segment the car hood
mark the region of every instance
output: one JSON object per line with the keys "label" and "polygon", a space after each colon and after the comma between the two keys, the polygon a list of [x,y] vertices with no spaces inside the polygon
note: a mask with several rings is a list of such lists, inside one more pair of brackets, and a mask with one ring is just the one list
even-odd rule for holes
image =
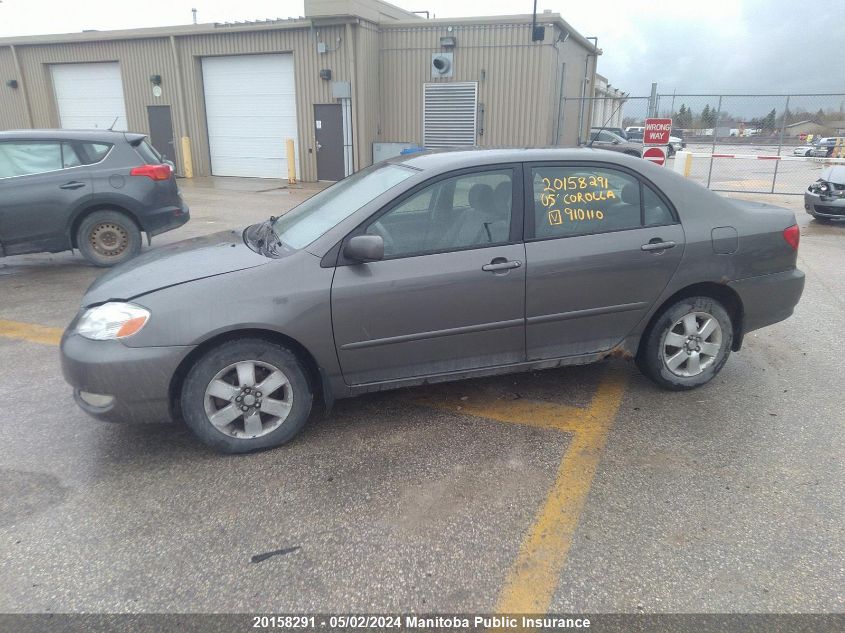
{"label": "car hood", "polygon": [[845,185],[845,165],[834,165],[824,169],[821,174],[821,179],[838,185]]}
{"label": "car hood", "polygon": [[81,302],[84,307],[112,300],[129,300],[156,290],[204,278],[263,265],[274,260],[252,251],[244,242],[241,231],[230,230],[174,243],[149,251],[112,269],[101,276],[89,287]]}

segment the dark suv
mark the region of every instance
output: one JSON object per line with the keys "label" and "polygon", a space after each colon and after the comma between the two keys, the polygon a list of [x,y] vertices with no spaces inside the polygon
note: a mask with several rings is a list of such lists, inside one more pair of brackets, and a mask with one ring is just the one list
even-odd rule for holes
{"label": "dark suv", "polygon": [[173,165],[165,161],[147,142],[144,134],[96,130],[23,130],[0,132],[0,256],[40,252],[56,252],[76,248],[91,262],[99,266],[112,266],[135,256],[141,249],[141,232],[146,232],[148,243],[153,236],[181,226],[189,220],[189,209],[181,198],[175,179]]}

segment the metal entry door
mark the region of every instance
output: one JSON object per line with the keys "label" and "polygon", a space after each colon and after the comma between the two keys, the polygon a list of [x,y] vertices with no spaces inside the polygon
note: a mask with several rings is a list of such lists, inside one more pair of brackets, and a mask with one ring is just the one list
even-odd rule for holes
{"label": "metal entry door", "polygon": [[173,132],[171,114],[171,107],[167,105],[157,105],[155,106],[147,106],[149,127],[150,131],[150,140],[154,148],[166,159],[176,164]]}
{"label": "metal entry door", "polygon": [[340,104],[314,104],[315,118],[315,130],[317,165],[317,171],[318,179],[335,181],[340,180],[344,177],[344,157],[342,112]]}

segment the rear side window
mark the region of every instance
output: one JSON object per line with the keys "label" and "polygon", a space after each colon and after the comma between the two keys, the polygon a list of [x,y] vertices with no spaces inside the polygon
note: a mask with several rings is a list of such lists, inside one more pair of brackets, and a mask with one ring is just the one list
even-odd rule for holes
{"label": "rear side window", "polygon": [[641,224],[640,185],[638,179],[626,173],[609,168],[588,166],[549,166],[532,167],[534,238],[542,239],[583,235],[638,228]]}
{"label": "rear side window", "polygon": [[105,158],[113,144],[103,143],[84,142],[75,144],[79,154],[81,154],[80,159],[81,163],[87,165],[98,163]]}
{"label": "rear side window", "polygon": [[146,164],[160,164],[162,161],[162,157],[145,139],[135,146],[136,151],[138,152]]}
{"label": "rear side window", "polygon": [[6,142],[0,143],[0,178],[28,175],[57,171],[63,169],[62,144],[58,142],[41,142],[24,141],[20,142]]}
{"label": "rear side window", "polygon": [[657,226],[666,225],[674,223],[674,218],[670,209],[665,201],[657,195],[657,193],[648,186],[644,185],[643,190],[644,226]]}

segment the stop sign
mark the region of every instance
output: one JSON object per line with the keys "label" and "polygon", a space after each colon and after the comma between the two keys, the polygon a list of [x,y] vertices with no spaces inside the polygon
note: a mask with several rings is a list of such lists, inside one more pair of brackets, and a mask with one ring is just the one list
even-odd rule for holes
{"label": "stop sign", "polygon": [[663,166],[665,164],[666,156],[666,151],[664,147],[657,146],[645,148],[642,158],[652,162],[659,166]]}

